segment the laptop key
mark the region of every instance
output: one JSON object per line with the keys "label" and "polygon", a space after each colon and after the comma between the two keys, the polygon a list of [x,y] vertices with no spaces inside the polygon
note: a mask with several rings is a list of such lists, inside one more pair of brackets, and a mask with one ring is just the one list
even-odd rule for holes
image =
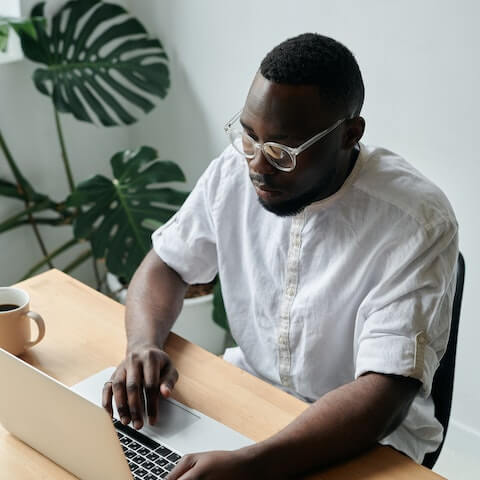
{"label": "laptop key", "polygon": [[146,454],[146,458],[150,460],[150,461],[154,461],[158,459],[159,457],[159,455],[153,452],[150,452],[147,456]]}
{"label": "laptop key", "polygon": [[143,447],[139,449],[138,448],[138,453],[145,456],[149,453],[150,453],[150,450],[144,447]]}
{"label": "laptop key", "polygon": [[138,465],[131,463],[129,463],[130,470],[131,472],[135,472],[136,470],[140,468]]}
{"label": "laptop key", "polygon": [[159,443],[127,425],[123,425],[120,421],[115,420],[114,423],[116,429],[126,434],[136,441],[149,448],[153,450],[161,446]]}
{"label": "laptop key", "polygon": [[135,457],[136,453],[136,452],[131,450],[127,450],[125,453],[125,456],[129,459]]}
{"label": "laptop key", "polygon": [[133,442],[129,445],[129,449],[130,448],[134,450],[137,450],[142,447],[141,446],[139,443]]}
{"label": "laptop key", "polygon": [[125,436],[124,435],[122,439],[122,437],[118,437],[120,438],[120,442],[124,445],[128,445],[132,443],[133,441],[133,440]]}
{"label": "laptop key", "polygon": [[142,464],[142,468],[149,470],[156,466],[155,465],[155,464],[150,461],[147,460]]}
{"label": "laptop key", "polygon": [[137,455],[131,459],[139,465],[141,465],[148,460],[145,459],[145,458],[139,455]]}
{"label": "laptop key", "polygon": [[166,457],[169,460],[173,463],[177,463],[181,456],[175,453],[172,453]]}
{"label": "laptop key", "polygon": [[159,467],[156,466],[150,470],[152,474],[153,474],[157,476],[164,472],[165,472],[165,470]]}
{"label": "laptop key", "polygon": [[157,453],[165,457],[173,452],[165,446],[161,446],[155,450],[155,453]]}
{"label": "laptop key", "polygon": [[144,477],[144,480],[158,480],[158,477],[150,473],[148,474]]}
{"label": "laptop key", "polygon": [[164,468],[170,472],[175,466],[174,464],[170,463],[169,463],[162,468]]}
{"label": "laptop key", "polygon": [[148,473],[147,471],[142,468],[139,468],[135,473],[135,477],[138,478],[144,478]]}
{"label": "laptop key", "polygon": [[164,458],[160,458],[155,461],[155,462],[158,466],[163,467],[169,463],[169,461]]}

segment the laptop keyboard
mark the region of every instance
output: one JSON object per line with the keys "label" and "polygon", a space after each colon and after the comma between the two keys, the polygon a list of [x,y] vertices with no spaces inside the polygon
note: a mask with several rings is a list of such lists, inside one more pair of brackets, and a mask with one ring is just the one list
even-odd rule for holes
{"label": "laptop keyboard", "polygon": [[114,419],[113,423],[115,428],[134,479],[149,480],[155,480],[165,478],[178,462],[182,456],[165,446],[144,435],[131,427],[123,425],[120,421]]}

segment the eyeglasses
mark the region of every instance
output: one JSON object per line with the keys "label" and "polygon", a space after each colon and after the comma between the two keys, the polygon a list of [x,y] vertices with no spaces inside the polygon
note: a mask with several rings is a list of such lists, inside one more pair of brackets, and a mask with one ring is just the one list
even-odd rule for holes
{"label": "eyeglasses", "polygon": [[346,120],[346,117],[337,121],[331,126],[315,135],[296,148],[289,147],[275,142],[270,142],[260,143],[251,138],[245,131],[239,120],[242,112],[242,109],[225,125],[224,129],[236,151],[248,159],[253,159],[257,154],[260,148],[265,157],[270,164],[279,170],[285,172],[290,172],[296,168],[296,156],[318,141],[330,133]]}

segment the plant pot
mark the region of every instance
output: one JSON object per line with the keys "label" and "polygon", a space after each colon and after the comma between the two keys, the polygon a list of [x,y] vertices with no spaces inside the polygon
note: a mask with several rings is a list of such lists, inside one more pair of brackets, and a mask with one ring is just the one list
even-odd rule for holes
{"label": "plant pot", "polygon": [[[226,335],[225,330],[215,324],[212,318],[213,306],[213,294],[209,294],[198,297],[185,299],[182,310],[172,329],[173,332],[188,340],[217,355],[223,353],[225,347]],[[116,276],[107,272],[107,286],[109,290],[119,302],[125,304],[127,291],[127,287],[123,286]]]}

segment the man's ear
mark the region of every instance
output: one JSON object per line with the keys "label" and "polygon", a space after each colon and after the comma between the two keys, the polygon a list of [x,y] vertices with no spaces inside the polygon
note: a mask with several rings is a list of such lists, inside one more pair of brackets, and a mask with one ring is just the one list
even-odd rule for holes
{"label": "man's ear", "polygon": [[343,139],[343,148],[348,150],[354,147],[360,140],[363,136],[365,129],[365,121],[363,117],[358,116],[351,119],[346,119],[346,126]]}

